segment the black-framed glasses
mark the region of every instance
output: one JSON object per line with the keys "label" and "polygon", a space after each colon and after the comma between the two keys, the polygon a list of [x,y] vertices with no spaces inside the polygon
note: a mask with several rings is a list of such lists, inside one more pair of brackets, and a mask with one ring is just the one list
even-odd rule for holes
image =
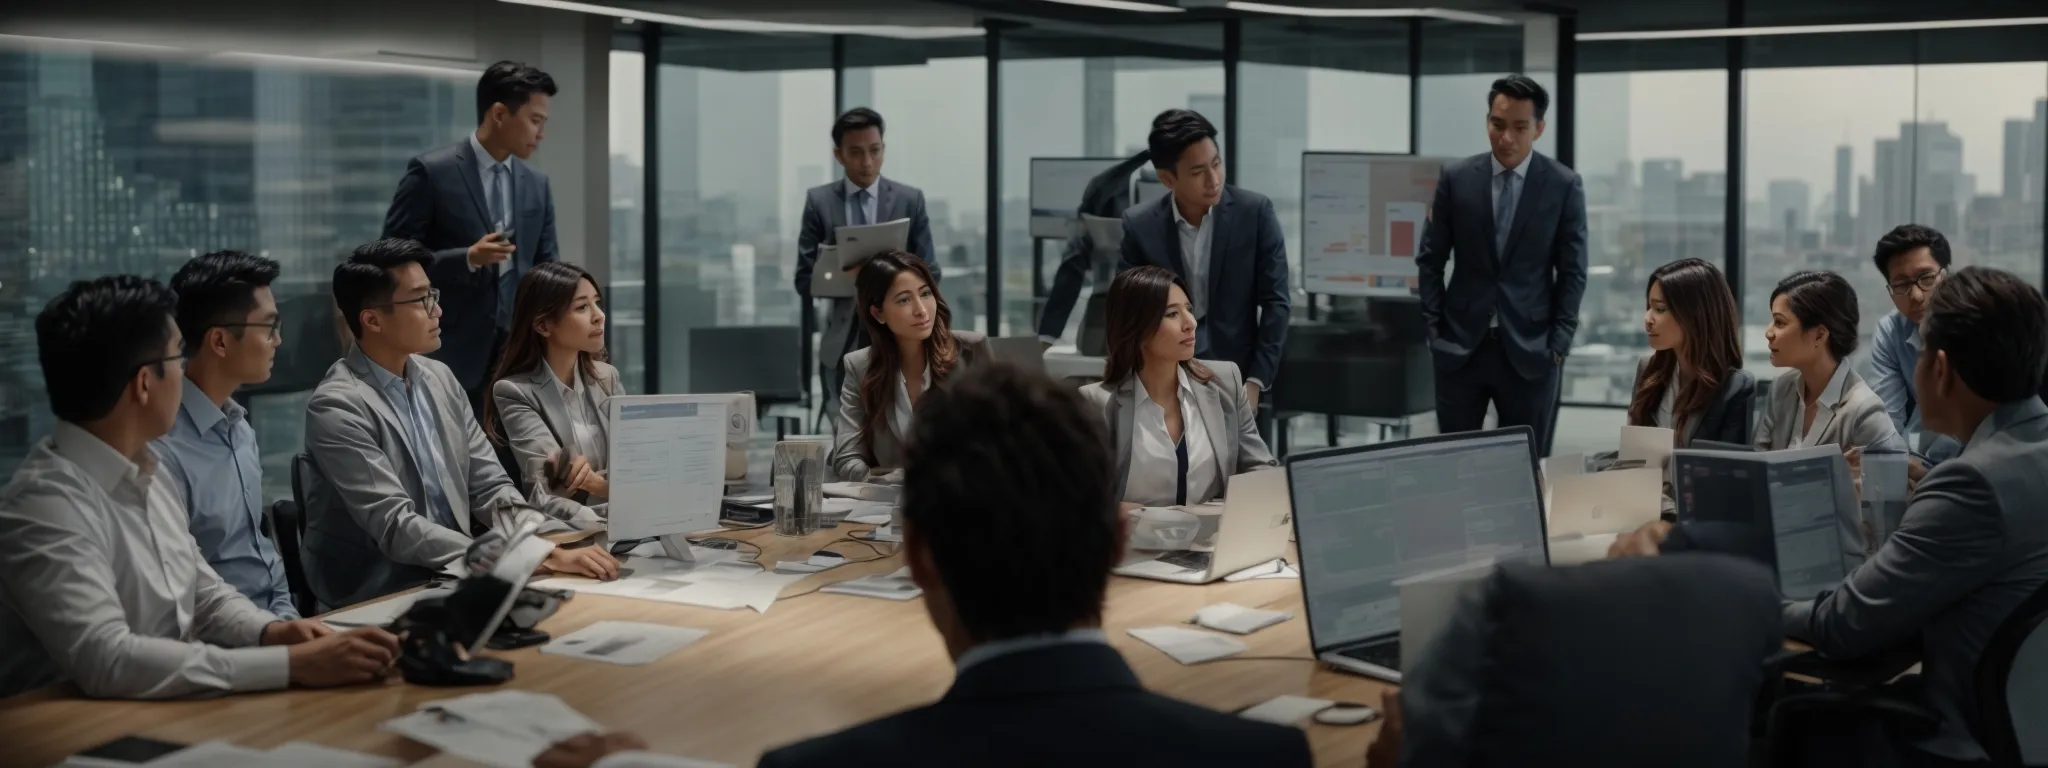
{"label": "black-framed glasses", "polygon": [[1917,286],[1923,291],[1931,291],[1946,274],[1946,269],[1944,268],[1909,280],[1887,284],[1888,292],[1894,296],[1907,296],[1913,287]]}
{"label": "black-framed glasses", "polygon": [[394,309],[399,306],[409,304],[420,304],[423,310],[430,314],[437,307],[441,292],[437,289],[430,289],[427,294],[414,299],[390,302],[379,306],[378,308],[390,308]]}
{"label": "black-framed glasses", "polygon": [[266,341],[277,341],[280,336],[281,322],[272,322],[270,323],[225,323],[215,324],[209,327],[216,328],[233,328],[237,329],[256,328],[266,329]]}
{"label": "black-framed glasses", "polygon": [[156,359],[142,361],[136,364],[131,370],[131,376],[133,371],[138,371],[146,367],[157,366],[161,376],[163,372],[161,366],[173,361],[180,361],[186,359],[186,355],[182,354],[176,354]]}

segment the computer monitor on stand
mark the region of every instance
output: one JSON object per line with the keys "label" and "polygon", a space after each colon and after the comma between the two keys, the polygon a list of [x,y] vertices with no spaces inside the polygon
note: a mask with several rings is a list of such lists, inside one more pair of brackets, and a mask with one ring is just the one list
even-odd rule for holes
{"label": "computer monitor on stand", "polygon": [[730,394],[614,396],[608,403],[609,531],[612,540],[657,538],[666,557],[683,562],[695,562],[686,534],[718,529],[724,489]]}

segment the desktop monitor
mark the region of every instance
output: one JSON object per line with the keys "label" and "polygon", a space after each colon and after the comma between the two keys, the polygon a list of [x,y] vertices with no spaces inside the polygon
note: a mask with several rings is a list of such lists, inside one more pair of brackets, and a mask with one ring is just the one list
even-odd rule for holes
{"label": "desktop monitor", "polygon": [[621,395],[610,398],[608,415],[609,485],[608,531],[613,541],[658,537],[672,558],[687,559],[689,551],[682,535],[718,528],[727,468],[728,413],[733,394],[695,394],[691,395]]}
{"label": "desktop monitor", "polygon": [[1400,628],[1400,584],[1438,574],[1454,574],[1484,563],[1529,562],[1547,565],[1546,526],[1537,480],[1537,459],[1530,428],[1514,428],[1454,434],[1296,454],[1287,461],[1305,607],[1312,646],[1318,656],[1331,649],[1396,635]]}

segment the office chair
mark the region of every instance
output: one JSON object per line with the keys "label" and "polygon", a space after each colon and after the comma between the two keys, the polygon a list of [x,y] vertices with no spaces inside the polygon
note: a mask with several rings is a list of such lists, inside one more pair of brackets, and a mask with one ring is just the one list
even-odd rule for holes
{"label": "office chair", "polygon": [[[753,392],[758,417],[776,405],[796,405],[808,412],[805,376],[801,356],[802,335],[799,326],[731,326],[693,328],[689,330],[689,393]],[[777,416],[776,421],[778,441],[794,429],[801,429],[800,417]],[[839,396],[835,390],[821,397],[821,401]]]}
{"label": "office chair", "polygon": [[302,547],[306,526],[307,494],[317,471],[309,454],[300,452],[292,458],[290,478],[293,499],[273,504],[271,517],[275,531],[275,541],[285,568],[288,584],[294,603],[303,615],[313,615],[316,603],[305,573]]}
{"label": "office chair", "polygon": [[1977,706],[1970,719],[1971,730],[1997,768],[2022,768],[2026,766],[2048,766],[2048,733],[2040,725],[2048,722],[2048,632],[2041,629],[2048,624],[2048,583],[2044,583],[2001,624],[1985,647],[1976,670]]}

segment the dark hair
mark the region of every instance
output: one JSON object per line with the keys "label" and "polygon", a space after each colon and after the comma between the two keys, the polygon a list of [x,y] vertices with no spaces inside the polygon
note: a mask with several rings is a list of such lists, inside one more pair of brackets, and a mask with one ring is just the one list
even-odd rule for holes
{"label": "dark hair", "polygon": [[1896,227],[1881,237],[1876,246],[1873,260],[1881,275],[1889,280],[1889,266],[1894,259],[1921,247],[1928,248],[1932,257],[1942,269],[1947,269],[1951,264],[1951,248],[1945,236],[1933,228],[1915,224],[1904,224]]}
{"label": "dark hair", "polygon": [[530,101],[533,94],[540,93],[553,97],[558,93],[556,84],[549,74],[537,68],[519,62],[501,60],[488,67],[481,76],[476,87],[477,122],[481,123],[493,105],[501,103],[515,113]]}
{"label": "dark hair", "polygon": [[2036,288],[2009,272],[1972,265],[1949,275],[1932,291],[1921,328],[1925,341],[1924,357],[1942,350],[1961,381],[1976,395],[2000,405],[2038,395],[2042,386],[2044,364],[2048,364],[2048,303]]}
{"label": "dark hair", "polygon": [[1652,425],[1666,386],[1677,386],[1678,356],[1683,353],[1693,376],[1673,400],[1673,427],[1682,434],[1685,422],[1703,413],[1718,393],[1721,385],[1742,362],[1738,332],[1739,311],[1723,275],[1711,264],[1695,257],[1664,264],[1653,272],[1648,284],[1660,286],[1669,309],[1684,334],[1683,349],[1658,351],[1651,358],[1638,381],[1628,412],[1628,424],[1642,426]]}
{"label": "dark hair", "polygon": [[[582,282],[588,282],[598,293],[598,301],[602,303],[602,290],[590,273],[578,265],[561,261],[550,261],[542,264],[529,271],[518,286],[507,340],[489,381],[495,382],[514,374],[532,371],[544,361],[548,344],[535,327],[540,320],[558,318],[570,308]],[[505,443],[494,397],[485,397],[484,401],[483,424],[486,435],[499,444]],[[592,379],[597,377],[595,361],[605,359],[602,351],[594,357],[588,353],[578,352],[577,363],[580,374]]]}
{"label": "dark hair", "polygon": [[873,127],[880,134],[886,134],[885,123],[882,116],[876,111],[867,107],[856,107],[840,115],[834,122],[830,131],[834,147],[842,146],[843,137],[848,133]]}
{"label": "dark hair", "polygon": [[1198,113],[1187,109],[1176,108],[1163,111],[1154,118],[1147,141],[1152,163],[1156,169],[1176,171],[1182,155],[1187,149],[1204,140],[1214,141],[1219,133],[1211,122]]}
{"label": "dark hair", "polygon": [[[906,454],[902,509],[908,536],[928,552],[963,627],[972,639],[982,642],[1063,631],[1100,620],[1109,573],[1121,558],[1119,513],[1108,437],[1099,417],[1090,417],[1076,389],[1002,362],[965,370],[950,386],[924,395]],[[1029,557],[989,556],[993,552],[1030,552]]]}
{"label": "dark hair", "polygon": [[335,303],[352,335],[359,340],[362,335],[360,312],[390,302],[397,288],[397,281],[391,271],[409,263],[419,264],[423,269],[431,265],[433,254],[417,241],[400,238],[385,238],[360,246],[334,271],[332,285]]}
{"label": "dark hair", "polygon": [[1791,313],[1803,328],[1824,328],[1828,333],[1828,354],[1838,362],[1849,357],[1858,345],[1859,310],[1856,294],[1848,281],[1838,274],[1827,271],[1801,271],[1781,280],[1770,296],[1772,302],[1784,295]]}
{"label": "dark hair", "polygon": [[[170,286],[177,296],[176,320],[183,336],[183,351],[189,355],[199,350],[210,330],[223,324],[244,322],[249,312],[256,306],[255,289],[271,285],[279,275],[279,264],[274,260],[238,251],[225,250],[209,253],[189,260],[173,276]],[[226,328],[239,339],[246,327]]]}
{"label": "dark hair", "polygon": [[131,275],[113,275],[71,283],[67,289],[53,298],[37,316],[35,326],[39,362],[51,410],[59,419],[76,424],[90,423],[106,417],[118,403],[139,369],[153,362],[158,377],[166,373],[160,361],[172,336],[173,317],[178,305],[177,295],[157,281]]}
{"label": "dark hair", "polygon": [[924,342],[926,361],[931,370],[934,388],[950,374],[957,360],[957,346],[950,329],[950,310],[929,267],[918,256],[902,251],[893,251],[872,257],[861,266],[856,278],[856,311],[871,343],[868,348],[869,364],[860,386],[862,401],[865,407],[864,450],[873,455],[873,436],[887,427],[900,364],[900,353],[892,332],[874,317],[873,310],[882,306],[897,275],[907,272],[915,275],[930,287],[936,304],[934,325],[931,334]]}
{"label": "dark hair", "polygon": [[[1115,277],[1107,294],[1105,313],[1105,334],[1107,350],[1103,380],[1106,386],[1117,387],[1144,368],[1143,345],[1160,329],[1160,320],[1169,302],[1171,289],[1177,286],[1188,296],[1192,295],[1176,273],[1158,266],[1142,266],[1123,271]],[[1199,361],[1189,360],[1182,365],[1197,381],[1207,382],[1214,378],[1213,372]]]}
{"label": "dark hair", "polygon": [[1512,100],[1533,102],[1535,119],[1539,121],[1544,120],[1550,101],[1547,91],[1536,80],[1520,74],[1512,74],[1495,80],[1492,84],[1487,97],[1487,106],[1490,113],[1496,97],[1505,97]]}

